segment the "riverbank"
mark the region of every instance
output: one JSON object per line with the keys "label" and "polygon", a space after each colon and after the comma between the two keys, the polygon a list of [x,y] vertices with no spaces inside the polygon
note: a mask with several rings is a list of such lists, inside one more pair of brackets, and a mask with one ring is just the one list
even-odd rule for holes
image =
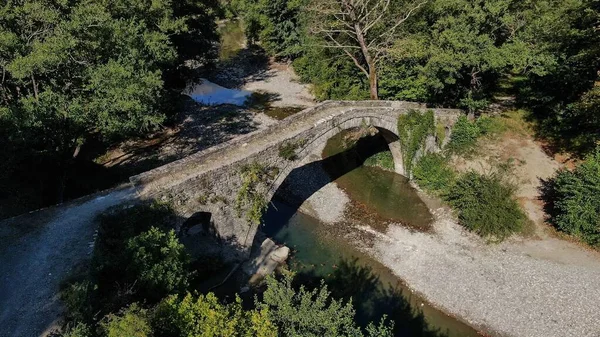
{"label": "riverbank", "polygon": [[[434,216],[430,231],[418,231],[398,223],[375,227],[368,221],[373,215],[364,212],[337,184],[331,183],[307,198],[299,210],[318,218],[329,212],[339,214],[339,205],[345,205],[344,216],[334,221],[330,218],[323,218],[328,234],[335,233],[390,269],[414,291],[438,308],[468,323],[483,333],[495,336],[582,336],[597,337],[600,332],[600,313],[597,309],[600,293],[597,283],[600,278],[600,254],[554,236],[535,234],[548,232],[542,227],[537,227],[535,233],[526,237],[514,237],[500,244],[489,244],[460,226],[452,212],[437,200],[421,195]],[[529,173],[522,175],[519,196],[526,205],[537,205],[535,184],[559,165],[546,166],[540,171],[534,168],[542,163],[551,161],[534,142],[525,141],[528,147],[520,147],[512,153],[522,163],[518,170]],[[317,175],[313,172],[296,178],[303,182]],[[538,225],[540,220],[538,212],[527,212]],[[498,148],[507,149],[500,140]],[[320,158],[313,155],[313,161]]]}

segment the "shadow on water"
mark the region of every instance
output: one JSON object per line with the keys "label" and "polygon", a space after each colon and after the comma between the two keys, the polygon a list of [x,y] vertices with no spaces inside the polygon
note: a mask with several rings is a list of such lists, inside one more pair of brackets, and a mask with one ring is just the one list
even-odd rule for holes
{"label": "shadow on water", "polygon": [[[292,253],[288,263],[288,268],[297,273],[296,282],[310,287],[317,286],[323,279],[334,297],[352,300],[357,312],[357,321],[364,326],[370,321],[377,322],[385,315],[395,321],[395,336],[437,336],[464,337],[479,336],[477,331],[460,321],[436,309],[411,292],[392,271],[357,248],[356,242],[368,240],[344,223],[326,224],[307,214],[299,212],[300,205],[324,186],[333,181],[343,188],[353,201],[350,208],[354,207],[357,199],[366,206],[359,209],[357,218],[352,217],[352,222],[358,222],[364,225],[374,218],[376,223],[385,218],[376,214],[383,213],[397,222],[405,223],[404,219],[424,217],[424,223],[429,224],[431,214],[406,179],[396,174],[375,168],[362,166],[366,159],[375,153],[388,150],[388,143],[379,135],[363,137],[351,146],[343,148],[338,145],[345,138],[343,133],[329,141],[323,153],[326,158],[301,166],[292,171],[277,192],[264,218],[263,232],[277,242],[288,246]],[[386,208],[393,208],[393,212],[386,213]],[[413,210],[423,208],[425,212]]]}
{"label": "shadow on water", "polygon": [[[370,322],[378,323],[384,317],[394,321],[394,336],[412,336],[435,337],[450,336],[440,328],[433,328],[426,321],[422,311],[411,306],[404,289],[391,283],[384,284],[380,277],[375,273],[371,267],[360,264],[358,258],[342,259],[335,264],[336,268],[324,281],[335,298],[347,300],[351,300],[357,311],[356,315],[357,321],[361,326],[366,326]],[[305,271],[297,273],[296,282],[309,287],[317,287],[323,278],[320,274],[313,271]]]}
{"label": "shadow on water", "polygon": [[364,166],[365,161],[371,156],[389,150],[389,142],[394,141],[394,137],[383,137],[382,133],[388,131],[380,130],[377,134],[365,136],[346,145],[344,138],[351,131],[344,131],[329,140],[323,152],[322,159],[298,167],[291,171],[274,195],[273,199],[284,201],[293,207],[288,211],[282,212],[271,207],[267,212],[278,212],[281,223],[286,223],[298,210],[301,205],[314,194],[328,184],[334,181],[354,201],[352,211],[357,206],[375,220],[370,224],[380,230],[387,228],[387,223],[400,223],[418,230],[429,230],[432,216],[427,207],[409,183],[408,179],[398,174],[373,167]]}
{"label": "shadow on water", "polygon": [[270,207],[266,214],[266,218],[270,217],[269,212],[277,212],[278,223],[285,224],[296,213],[301,205],[315,193],[328,184],[362,166],[367,158],[371,155],[388,150],[388,143],[382,137],[372,136],[368,136],[357,141],[355,145],[344,150],[317,161],[314,161],[298,167],[291,171],[276,192],[273,199],[278,200],[283,200],[292,207],[284,210],[280,210]]}

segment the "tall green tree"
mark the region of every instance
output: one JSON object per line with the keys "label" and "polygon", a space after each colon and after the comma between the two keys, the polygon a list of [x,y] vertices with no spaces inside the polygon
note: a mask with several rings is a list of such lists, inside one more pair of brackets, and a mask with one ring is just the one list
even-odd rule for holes
{"label": "tall green tree", "polygon": [[521,38],[534,50],[549,60],[540,72],[527,72],[527,82],[522,86],[519,99],[522,103],[533,109],[534,115],[540,122],[540,134],[552,140],[557,149],[571,151],[582,156],[592,151],[600,140],[600,122],[597,117],[600,112],[597,92],[600,79],[600,2],[596,0],[547,0],[537,2],[535,8],[525,13],[528,24]]}
{"label": "tall green tree", "polygon": [[425,9],[405,26],[404,37],[397,39],[388,59],[388,64],[382,84],[388,97],[399,99],[419,99],[444,105],[466,107],[472,112],[486,106],[494,92],[500,77],[511,72],[522,73],[526,71],[537,71],[545,60],[534,52],[519,38],[526,25],[522,13],[531,6],[526,2],[511,0],[494,0],[474,2],[463,0],[436,0],[430,2]]}

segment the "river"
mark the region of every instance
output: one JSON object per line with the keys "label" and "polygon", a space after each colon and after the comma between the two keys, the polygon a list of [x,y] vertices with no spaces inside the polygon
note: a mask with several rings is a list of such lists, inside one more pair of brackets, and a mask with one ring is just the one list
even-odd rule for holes
{"label": "river", "polygon": [[[331,225],[299,211],[297,206],[276,199],[266,214],[264,232],[278,242],[287,245],[293,251],[287,266],[298,273],[299,282],[315,286],[323,278],[335,297],[352,298],[357,311],[357,318],[361,324],[371,321],[377,321],[384,315],[394,319],[396,336],[480,336],[473,328],[435,308],[413,293],[386,267],[360,250],[360,235],[346,223]],[[382,233],[389,223],[401,223],[415,230],[428,231],[432,217],[427,207],[407,179],[397,174],[377,168],[361,165],[369,155],[381,150],[386,144],[379,135],[361,139],[349,149],[343,147],[348,132],[343,132],[330,139],[322,154],[322,166],[339,187],[343,189],[352,201],[347,217]],[[331,156],[337,154],[336,160],[328,161]]]}

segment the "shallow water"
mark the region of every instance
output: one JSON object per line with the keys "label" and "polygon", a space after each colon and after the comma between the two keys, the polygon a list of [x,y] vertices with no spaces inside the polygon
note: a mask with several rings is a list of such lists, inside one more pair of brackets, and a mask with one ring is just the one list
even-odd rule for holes
{"label": "shallow water", "polygon": [[[292,256],[288,262],[289,268],[297,272],[297,279],[302,283],[315,286],[323,278],[335,297],[352,298],[357,311],[357,320],[363,325],[370,321],[378,321],[384,314],[396,321],[395,336],[441,336],[460,337],[480,336],[475,330],[466,324],[436,309],[411,292],[388,268],[359,250],[355,245],[359,238],[354,229],[345,230],[344,225],[323,223],[313,217],[297,212],[297,208],[275,200],[265,215],[263,231],[277,242],[285,244],[292,249]],[[427,229],[432,218],[426,206],[405,178],[393,173],[374,168],[361,166],[364,157],[383,149],[387,146],[379,137],[368,137],[358,142],[355,149],[343,148],[345,132],[331,139],[323,152],[324,158],[335,154],[335,160],[323,160],[322,164],[338,185],[343,188],[353,201],[352,205],[357,203],[361,205],[352,216],[355,223],[357,219],[365,219],[364,224],[381,231],[386,226],[376,223],[397,222],[408,224],[414,228]],[[348,171],[348,167],[357,167]]]}
{"label": "shallow water", "polygon": [[211,106],[215,105],[230,104],[240,106],[244,106],[249,97],[252,95],[252,92],[244,90],[230,89],[221,86],[205,79],[201,79],[201,83],[187,89],[184,93],[190,97],[195,101],[202,104]]}
{"label": "shallow water", "polygon": [[390,270],[377,261],[360,251],[347,239],[338,235],[331,227],[308,215],[299,212],[294,214],[287,223],[281,224],[280,219],[288,219],[285,212],[295,212],[295,208],[280,202],[274,202],[266,216],[263,231],[279,243],[283,243],[292,249],[292,256],[288,262],[289,268],[297,272],[297,278],[303,283],[316,286],[319,279],[324,279],[335,295],[346,298],[351,297],[357,310],[357,320],[363,325],[369,321],[378,321],[384,314],[396,321],[395,336],[438,336],[463,337],[480,336],[475,330],[466,324],[436,309],[411,292]]}
{"label": "shallow water", "polygon": [[[336,161],[324,161],[324,168],[340,188],[346,191],[351,200],[357,202],[379,217],[379,229],[383,229],[383,224],[389,222],[400,223],[415,228],[424,230],[429,228],[432,220],[432,216],[427,206],[416,193],[415,189],[411,187],[407,178],[398,174],[374,167],[363,166],[362,162],[369,156],[380,151],[389,151],[388,145],[380,135],[366,137],[361,139],[353,147],[345,147],[343,143],[348,143],[344,139],[350,135],[350,131],[343,131],[331,138],[324,149],[322,155],[324,159],[336,155]],[[347,166],[357,167],[346,173]]]}

